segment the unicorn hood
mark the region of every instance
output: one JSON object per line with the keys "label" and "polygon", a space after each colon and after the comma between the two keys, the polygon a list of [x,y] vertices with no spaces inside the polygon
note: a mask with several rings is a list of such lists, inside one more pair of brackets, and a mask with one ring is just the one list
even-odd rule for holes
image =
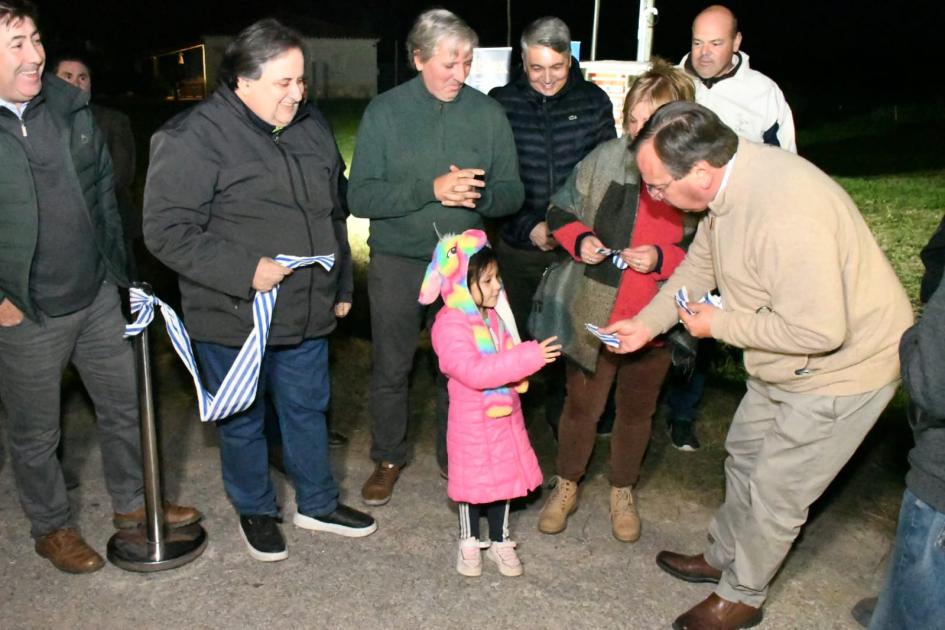
{"label": "unicorn hood", "polygon": [[[459,310],[470,316],[481,317],[479,310],[472,297],[467,283],[469,262],[471,257],[489,244],[486,234],[482,230],[470,229],[458,235],[448,234],[442,237],[435,248],[431,261],[427,268],[418,299],[421,304],[432,304],[440,295],[447,307]],[[497,303],[494,309],[506,331],[512,338],[515,344],[520,343],[521,339],[504,288],[500,292]]]}
{"label": "unicorn hood", "polygon": [[[447,235],[441,238],[435,249],[420,289],[419,302],[430,305],[441,295],[446,307],[462,312],[465,316],[479,352],[483,356],[497,354],[500,344],[503,350],[511,348],[520,343],[520,338],[504,288],[500,290],[496,306],[493,310],[498,318],[499,334],[494,336],[472,297],[468,287],[467,278],[470,258],[489,243],[483,230],[470,229],[458,235]],[[483,390],[486,415],[491,418],[502,418],[510,416],[514,409],[514,400],[507,387]],[[526,379],[510,385],[519,393],[527,392],[528,384]]]}

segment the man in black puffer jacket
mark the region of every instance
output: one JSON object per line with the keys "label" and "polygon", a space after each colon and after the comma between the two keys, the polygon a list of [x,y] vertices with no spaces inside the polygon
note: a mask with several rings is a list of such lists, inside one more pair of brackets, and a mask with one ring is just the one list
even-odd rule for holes
{"label": "man in black puffer jacket", "polygon": [[[525,330],[532,299],[544,270],[563,255],[544,220],[550,197],[562,186],[576,164],[599,144],[616,137],[612,102],[602,89],[583,78],[576,60],[572,59],[570,33],[566,24],[557,17],[542,17],[529,24],[522,33],[521,42],[523,68],[521,74],[507,85],[493,89],[489,94],[504,107],[514,134],[525,198],[522,208],[502,223],[497,251],[505,287],[518,327]],[[563,368],[546,375],[546,415],[551,426],[556,429],[564,394]]]}

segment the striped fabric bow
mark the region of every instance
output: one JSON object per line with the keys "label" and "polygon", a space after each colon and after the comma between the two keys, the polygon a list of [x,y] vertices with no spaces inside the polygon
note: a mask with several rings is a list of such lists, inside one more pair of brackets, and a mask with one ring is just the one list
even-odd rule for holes
{"label": "striped fabric bow", "polygon": [[[222,420],[249,407],[255,399],[262,358],[265,352],[271,320],[279,289],[278,285],[267,292],[257,292],[253,302],[253,315],[254,327],[222,382],[216,394],[211,394],[202,386],[191,344],[190,337],[175,311],[159,299],[136,288],[130,288],[131,312],[138,315],[135,321],[126,326],[125,338],[137,335],[153,321],[155,303],[160,307],[174,349],[192,376],[196,391],[200,416],[203,422]],[[334,254],[323,256],[299,257],[280,254],[273,259],[289,269],[318,264],[329,272],[335,263]]]}

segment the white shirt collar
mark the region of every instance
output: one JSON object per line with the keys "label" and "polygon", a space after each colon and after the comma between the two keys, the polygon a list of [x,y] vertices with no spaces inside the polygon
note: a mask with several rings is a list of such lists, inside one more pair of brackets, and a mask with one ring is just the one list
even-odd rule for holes
{"label": "white shirt collar", "polygon": [[726,165],[722,180],[719,188],[712,202],[713,203],[717,202],[726,188],[737,156],[737,151]]}
{"label": "white shirt collar", "polygon": [[12,112],[22,121],[22,115],[26,108],[29,103],[16,104],[0,98],[0,106],[4,107]]}

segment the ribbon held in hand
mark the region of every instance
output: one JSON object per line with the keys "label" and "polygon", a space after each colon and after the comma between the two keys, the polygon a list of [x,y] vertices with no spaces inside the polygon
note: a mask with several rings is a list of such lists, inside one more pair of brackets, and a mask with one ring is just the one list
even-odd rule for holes
{"label": "ribbon held in hand", "polygon": [[[257,292],[253,301],[253,328],[215,394],[211,394],[203,387],[191,345],[190,337],[175,311],[156,297],[136,288],[130,288],[131,313],[138,315],[134,322],[126,326],[125,337],[136,336],[153,321],[155,304],[160,307],[174,349],[192,376],[196,391],[200,416],[203,422],[222,420],[249,407],[255,399],[262,358],[265,353],[271,320],[279,289],[278,285],[267,292]],[[273,258],[277,263],[292,269],[319,263],[327,272],[332,269],[335,259],[334,254],[323,256],[299,257],[280,254]]]}

